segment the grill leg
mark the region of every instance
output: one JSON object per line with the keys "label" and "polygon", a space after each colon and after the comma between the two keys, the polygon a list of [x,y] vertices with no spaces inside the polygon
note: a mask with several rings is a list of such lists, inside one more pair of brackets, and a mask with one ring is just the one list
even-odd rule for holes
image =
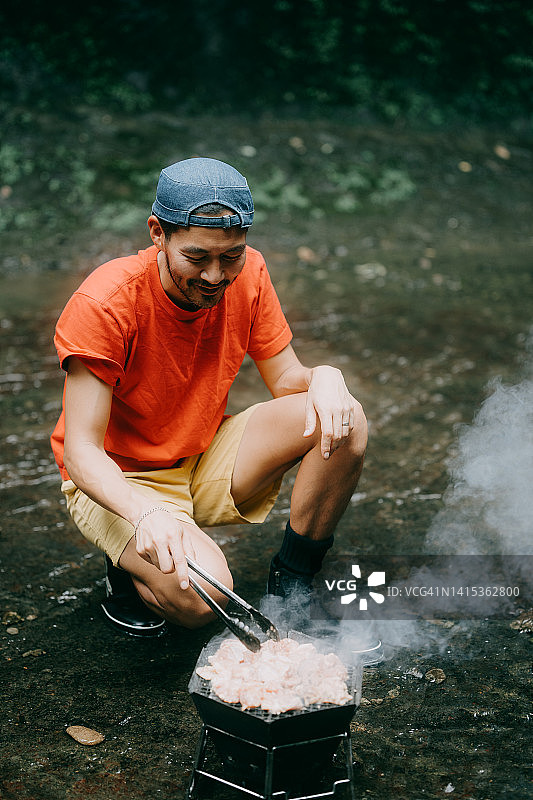
{"label": "grill leg", "polygon": [[193,770],[187,793],[187,800],[192,800],[197,786],[197,777],[196,772],[204,766],[207,741],[207,729],[205,725],[202,725],[202,727]]}
{"label": "grill leg", "polygon": [[274,769],[274,750],[269,749],[266,754],[265,776],[264,791],[264,796],[265,800],[272,800],[273,773]]}
{"label": "grill leg", "polygon": [[350,731],[347,731],[344,737],[344,747],[346,763],[347,776],[349,779],[350,796],[352,800],[356,800],[355,794],[354,783],[353,757],[352,752]]}

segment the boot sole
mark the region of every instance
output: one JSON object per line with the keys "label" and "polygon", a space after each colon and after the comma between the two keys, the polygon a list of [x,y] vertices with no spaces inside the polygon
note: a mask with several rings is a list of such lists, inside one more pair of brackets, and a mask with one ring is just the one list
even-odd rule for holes
{"label": "boot sole", "polygon": [[102,602],[101,607],[107,621],[116,629],[128,635],[136,637],[147,637],[156,638],[164,635],[167,631],[166,621],[162,620],[153,624],[149,623],[145,625],[139,624],[137,625],[125,622],[114,616],[108,611]]}

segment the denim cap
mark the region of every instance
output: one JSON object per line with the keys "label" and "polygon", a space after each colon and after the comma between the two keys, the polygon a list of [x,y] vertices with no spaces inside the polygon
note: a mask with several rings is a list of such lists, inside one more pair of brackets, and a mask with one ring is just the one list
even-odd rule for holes
{"label": "denim cap", "polygon": [[[246,180],[234,167],[215,159],[199,157],[183,160],[161,170],[156,193],[156,199],[152,207],[152,213],[163,220],[182,226],[228,227],[237,226],[244,228],[250,227],[253,221],[254,211],[252,196]],[[235,212],[231,215],[208,217],[191,214],[196,208],[209,203],[218,203]]]}

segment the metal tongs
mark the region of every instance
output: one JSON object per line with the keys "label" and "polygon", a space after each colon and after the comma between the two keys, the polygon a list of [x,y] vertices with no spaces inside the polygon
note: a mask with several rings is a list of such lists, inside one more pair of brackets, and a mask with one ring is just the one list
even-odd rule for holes
{"label": "metal tongs", "polygon": [[[249,615],[252,621],[256,623],[261,630],[267,637],[276,641],[280,641],[280,635],[273,622],[207,572],[186,555],[187,564],[190,568],[210,584],[230,599],[245,612]],[[256,652],[260,649],[261,641],[251,630],[250,626],[236,616],[230,616],[202,587],[196,580],[189,575],[190,584],[202,599],[222,620],[230,631],[252,652]]]}

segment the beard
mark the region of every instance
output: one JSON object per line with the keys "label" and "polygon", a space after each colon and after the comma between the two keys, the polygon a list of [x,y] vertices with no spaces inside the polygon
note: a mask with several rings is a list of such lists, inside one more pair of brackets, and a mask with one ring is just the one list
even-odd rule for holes
{"label": "beard", "polygon": [[208,309],[213,307],[221,301],[225,292],[231,281],[225,280],[215,285],[209,284],[201,280],[190,278],[189,279],[179,278],[175,275],[170,265],[168,258],[166,258],[166,263],[168,272],[171,279],[180,296],[180,299],[175,299],[176,304],[185,309],[193,311],[201,309]]}
{"label": "beard", "polygon": [[190,303],[200,309],[211,308],[221,301],[226,290],[231,281],[226,280],[215,286],[212,286],[193,279],[189,279],[185,282],[186,290],[182,286],[181,290]]}

